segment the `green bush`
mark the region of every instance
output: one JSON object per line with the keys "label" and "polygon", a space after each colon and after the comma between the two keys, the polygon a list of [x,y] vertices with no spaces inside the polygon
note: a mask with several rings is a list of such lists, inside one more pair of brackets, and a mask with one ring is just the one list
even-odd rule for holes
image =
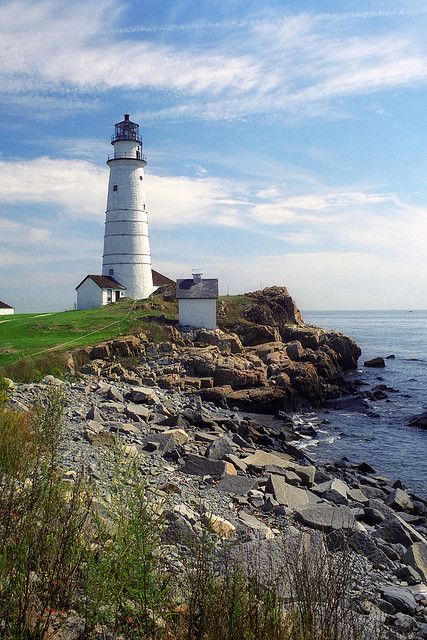
{"label": "green bush", "polygon": [[43,639],[61,615],[73,610],[77,611],[84,628],[84,637],[90,638],[97,624],[106,624],[117,631],[126,631],[126,637],[154,638],[160,613],[166,602],[166,581],[159,567],[158,549],[159,523],[146,501],[143,485],[138,480],[136,463],[126,458],[121,447],[117,446],[111,478],[112,494],[108,501],[87,481],[82,470],[71,482],[64,482],[60,467],[59,448],[62,434],[61,419],[63,400],[60,391],[55,389],[41,399],[32,414],[20,414],[4,408],[0,408],[0,618],[5,639]]}

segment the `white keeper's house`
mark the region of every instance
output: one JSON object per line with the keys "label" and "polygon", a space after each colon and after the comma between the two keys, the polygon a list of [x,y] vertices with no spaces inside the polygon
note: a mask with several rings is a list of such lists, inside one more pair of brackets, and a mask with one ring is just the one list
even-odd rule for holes
{"label": "white keeper's house", "polygon": [[[92,274],[85,277],[76,288],[77,296],[77,309],[81,310],[94,308],[115,302],[121,298],[127,296],[126,288],[110,276],[94,275]],[[159,273],[152,269],[153,293],[160,287],[174,284],[174,281]]]}
{"label": "white keeper's house", "polygon": [[139,132],[139,125],[131,121],[126,113],[123,120],[115,125],[115,131],[111,141],[114,151],[107,161],[110,170],[107,199],[102,270],[102,275],[87,275],[76,288],[77,294],[77,309],[88,309],[114,302],[125,296],[134,299],[145,299],[161,286],[173,284],[172,280],[153,270],[151,264],[148,224],[148,213],[146,208],[144,168],[147,163],[143,150],[143,144]]}
{"label": "white keeper's house", "polygon": [[184,327],[216,329],[216,313],[218,294],[218,279],[203,279],[201,273],[194,273],[192,279],[178,279],[176,285],[176,296],[179,306],[179,324]]}
{"label": "white keeper's house", "polygon": [[15,311],[13,307],[1,301],[0,302],[0,315],[10,315],[14,314]]}

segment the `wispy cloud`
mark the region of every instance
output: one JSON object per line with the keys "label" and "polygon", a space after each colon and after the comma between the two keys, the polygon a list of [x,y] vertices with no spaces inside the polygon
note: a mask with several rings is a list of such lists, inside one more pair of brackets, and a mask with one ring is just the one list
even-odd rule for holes
{"label": "wispy cloud", "polygon": [[[397,22],[385,25],[374,34],[354,30],[354,22],[363,19],[424,16],[425,10],[400,10],[330,14],[273,15],[261,21],[250,16],[238,20],[170,25],[146,25],[116,28],[125,7],[110,0],[76,0],[71,5],[54,0],[6,0],[0,8],[0,20],[5,34],[0,72],[3,100],[25,108],[32,104],[38,105],[41,113],[52,113],[61,106],[68,111],[99,108],[99,93],[119,89],[142,91],[167,92],[166,106],[147,112],[150,117],[182,118],[235,119],[251,113],[274,112],[290,115],[326,115],[332,110],[339,98],[404,86],[416,86],[427,81],[427,55],[423,29],[407,31]],[[208,44],[199,39],[157,43],[149,34],[159,29],[189,31],[204,28],[218,28],[218,37]],[[344,24],[336,29],[337,19]]]}
{"label": "wispy cloud", "polygon": [[[234,19],[215,21],[197,21],[186,23],[153,24],[151,25],[143,24],[109,29],[106,33],[126,34],[139,33],[155,33],[216,30],[248,28],[262,26],[279,25],[285,23],[292,15],[291,11],[285,17],[281,17],[242,19]],[[367,20],[378,18],[411,17],[427,15],[427,9],[408,9],[356,12],[328,13],[314,13],[304,12],[304,16],[310,16],[311,19],[318,21],[327,22]]]}
{"label": "wispy cloud", "polygon": [[3,203],[36,203],[53,204],[58,207],[57,213],[71,214],[80,216],[95,215],[103,215],[105,210],[105,197],[107,181],[107,171],[83,160],[69,160],[42,157],[29,160],[7,161],[0,161],[0,172],[3,178],[0,188],[0,197]]}

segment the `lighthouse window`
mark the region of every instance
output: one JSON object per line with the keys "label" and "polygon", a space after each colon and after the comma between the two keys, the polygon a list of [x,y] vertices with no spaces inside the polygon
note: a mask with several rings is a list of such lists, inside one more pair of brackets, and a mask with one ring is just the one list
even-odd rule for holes
{"label": "lighthouse window", "polygon": [[113,185],[113,190],[115,193],[118,189],[118,185]]}
{"label": "lighthouse window", "polygon": [[143,175],[139,176],[139,178],[142,182],[143,179],[143,176],[141,176]]}

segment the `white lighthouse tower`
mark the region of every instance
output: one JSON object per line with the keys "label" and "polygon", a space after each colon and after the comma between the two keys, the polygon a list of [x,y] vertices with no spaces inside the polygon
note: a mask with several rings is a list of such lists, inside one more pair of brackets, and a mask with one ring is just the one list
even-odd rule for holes
{"label": "white lighthouse tower", "polygon": [[144,168],[147,162],[143,152],[143,144],[139,132],[139,125],[129,120],[129,114],[124,114],[124,120],[115,125],[115,132],[111,142],[114,148],[114,154],[107,159],[110,170],[107,201],[103,258],[102,275],[111,277],[126,288],[126,295],[134,299],[148,298],[154,291],[149,242],[148,215],[146,210]]}

